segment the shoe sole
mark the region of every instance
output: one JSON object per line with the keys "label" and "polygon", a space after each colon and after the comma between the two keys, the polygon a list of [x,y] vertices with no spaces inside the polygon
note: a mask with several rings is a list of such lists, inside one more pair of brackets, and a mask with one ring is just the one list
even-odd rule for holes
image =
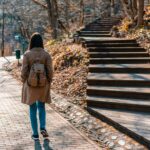
{"label": "shoe sole", "polygon": [[32,138],[32,139],[36,141],[37,140],[39,140],[39,138],[30,137]]}
{"label": "shoe sole", "polygon": [[40,139],[35,139],[31,138],[35,141],[38,141]]}

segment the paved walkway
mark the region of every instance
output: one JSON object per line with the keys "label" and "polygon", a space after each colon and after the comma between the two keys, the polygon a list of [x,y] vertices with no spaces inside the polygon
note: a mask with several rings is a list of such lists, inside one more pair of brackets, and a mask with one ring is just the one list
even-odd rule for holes
{"label": "paved walkway", "polygon": [[84,136],[79,132],[69,123],[62,117],[57,113],[48,105],[46,105],[47,117],[47,129],[49,133],[50,137],[50,142],[46,141],[43,140],[41,136],[40,137],[40,142],[36,142],[35,144],[31,138],[31,130],[29,116],[29,109],[28,105],[25,105],[20,102],[21,96],[21,85],[6,72],[2,69],[2,64],[4,61],[4,59],[0,57],[0,150],[51,150],[51,148],[54,150],[97,150],[101,149],[97,147],[94,143]]}

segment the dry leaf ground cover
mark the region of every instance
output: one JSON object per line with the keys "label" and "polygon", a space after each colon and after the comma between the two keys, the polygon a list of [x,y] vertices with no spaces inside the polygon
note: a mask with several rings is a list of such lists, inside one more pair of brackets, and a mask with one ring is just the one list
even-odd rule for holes
{"label": "dry leaf ground cover", "polygon": [[134,23],[129,19],[127,17],[123,19],[121,23],[116,27],[119,29],[117,29],[119,33],[117,34],[121,37],[125,37],[129,39],[136,39],[138,43],[140,43],[141,46],[149,50],[150,50],[150,6],[148,6],[144,9],[146,9],[144,17],[144,25],[138,28],[136,28],[134,27]]}
{"label": "dry leaf ground cover", "polygon": [[84,102],[86,93],[86,86],[87,88],[86,80],[88,69],[88,57],[87,50],[85,49],[80,45],[74,44],[70,42],[58,42],[51,44],[51,41],[49,41],[48,43],[47,41],[46,47],[51,54],[53,58],[53,64],[55,72],[54,71],[54,76],[52,86],[53,89],[57,92],[71,98],[74,102],[75,103],[80,103]]}
{"label": "dry leaf ground cover", "polygon": [[149,50],[150,50],[150,28],[148,28],[144,26],[141,27],[136,29],[134,28],[130,28],[131,24],[132,24],[131,21],[129,21],[126,17],[119,26],[118,24],[118,27],[120,34],[129,39],[136,39],[138,43],[140,43],[141,46]]}

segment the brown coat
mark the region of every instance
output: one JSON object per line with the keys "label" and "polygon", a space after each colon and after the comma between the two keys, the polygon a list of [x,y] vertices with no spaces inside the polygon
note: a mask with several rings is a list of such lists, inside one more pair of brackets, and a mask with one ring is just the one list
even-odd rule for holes
{"label": "brown coat", "polygon": [[[33,104],[36,100],[47,103],[51,103],[50,88],[51,83],[53,74],[52,59],[49,53],[48,53],[44,50],[41,48],[34,48],[32,49],[27,51],[24,55],[23,59],[23,63],[21,72],[21,76],[23,84],[22,93],[22,98],[21,102],[25,104],[29,105]],[[44,87],[32,87],[27,84],[27,79],[29,74],[30,68],[32,65],[34,61],[37,57],[40,58],[40,63],[45,64],[46,69],[47,81],[46,86]]]}

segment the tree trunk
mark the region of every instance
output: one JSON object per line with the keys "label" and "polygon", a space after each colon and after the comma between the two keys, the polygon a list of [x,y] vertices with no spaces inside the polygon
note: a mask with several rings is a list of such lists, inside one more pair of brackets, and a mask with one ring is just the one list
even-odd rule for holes
{"label": "tree trunk", "polygon": [[131,17],[128,11],[127,6],[127,2],[126,4],[125,0],[121,0],[121,1],[125,15],[129,16],[127,17],[131,19]]}
{"label": "tree trunk", "polygon": [[80,21],[79,25],[82,26],[84,23],[84,1],[82,0],[80,0]]}
{"label": "tree trunk", "polygon": [[70,0],[65,0],[65,15],[66,23],[66,27],[69,28],[69,10],[70,4]]}
{"label": "tree trunk", "polygon": [[52,20],[51,22],[52,18],[51,8],[52,10],[51,6],[52,8],[50,0],[46,0],[47,6],[48,18],[50,20],[48,20],[51,26],[52,26]]}
{"label": "tree trunk", "polygon": [[111,0],[111,16],[114,16],[114,0]]}
{"label": "tree trunk", "polygon": [[135,17],[137,14],[137,0],[132,0],[132,7],[134,15]]}
{"label": "tree trunk", "polygon": [[122,5],[125,13],[128,17],[129,18],[133,21],[135,17],[135,15],[133,9],[133,1],[131,0],[121,0]]}
{"label": "tree trunk", "polygon": [[[50,25],[52,29],[52,36],[55,40],[58,36],[58,31],[57,33],[58,26],[59,24],[60,28],[62,28],[69,36],[69,26],[68,28],[57,18],[59,18],[58,9],[57,0],[45,0],[47,5],[44,4],[36,0],[32,0],[32,1],[46,9],[47,9],[49,20]],[[66,14],[68,19],[65,19],[69,21],[69,15],[68,17],[69,12]],[[71,0],[65,0],[66,2],[68,1],[68,5],[70,5],[69,1]]]}
{"label": "tree trunk", "polygon": [[53,33],[53,38],[56,39],[57,39],[58,35],[57,31],[58,27],[58,11],[57,0],[51,0],[52,6],[52,19]]}
{"label": "tree trunk", "polygon": [[52,30],[52,37],[55,39],[57,39],[57,35],[58,21],[58,17],[57,6],[57,2],[54,0],[46,0],[47,6],[48,10],[47,8],[49,18],[49,22],[51,26]]}
{"label": "tree trunk", "polygon": [[138,18],[137,27],[141,26],[142,24],[143,26],[143,22],[144,10],[144,0],[137,0],[138,12]]}
{"label": "tree trunk", "polygon": [[150,4],[150,0],[147,0],[147,4]]}
{"label": "tree trunk", "polygon": [[96,0],[93,0],[93,17],[95,20],[96,16]]}

